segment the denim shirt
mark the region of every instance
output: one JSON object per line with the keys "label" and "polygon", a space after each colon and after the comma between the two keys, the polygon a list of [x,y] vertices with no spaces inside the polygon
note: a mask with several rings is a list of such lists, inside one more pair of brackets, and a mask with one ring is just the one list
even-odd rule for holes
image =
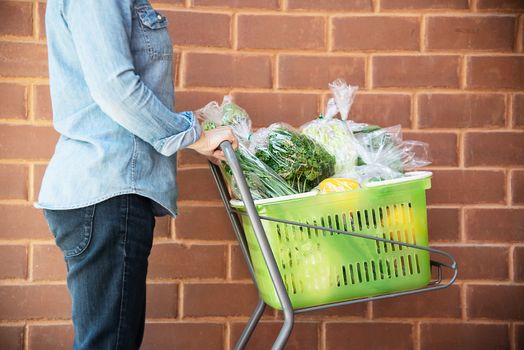
{"label": "denim shirt", "polygon": [[148,0],[47,0],[46,27],[48,50],[51,98],[53,111],[53,126],[61,134],[45,174],[36,207],[50,209],[71,209],[91,205],[120,194],[136,193],[153,199],[155,215],[176,214],[176,151],[197,141],[201,133],[200,126],[192,112],[174,113],[174,91],[172,73],[173,49],[167,29],[167,19],[152,8]]}

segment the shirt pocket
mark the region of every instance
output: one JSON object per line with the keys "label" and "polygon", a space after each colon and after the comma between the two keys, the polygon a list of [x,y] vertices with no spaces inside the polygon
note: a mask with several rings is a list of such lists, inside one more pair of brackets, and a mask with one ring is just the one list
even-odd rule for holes
{"label": "shirt pocket", "polygon": [[158,60],[171,59],[173,54],[173,50],[171,40],[167,29],[168,23],[167,18],[154,9],[150,4],[141,4],[134,7],[135,14],[133,21],[133,29],[137,32],[133,37],[133,42],[132,46],[135,51],[146,51],[149,55],[150,58]]}

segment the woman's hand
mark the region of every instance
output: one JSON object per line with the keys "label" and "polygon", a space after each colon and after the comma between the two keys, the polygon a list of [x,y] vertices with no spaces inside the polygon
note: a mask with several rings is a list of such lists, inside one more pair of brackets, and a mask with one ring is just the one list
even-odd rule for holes
{"label": "woman's hand", "polygon": [[219,145],[224,141],[230,141],[233,147],[233,149],[237,149],[238,145],[238,142],[230,127],[223,126],[207,131],[203,131],[200,138],[193,144],[187,147],[203,155],[207,156],[212,162],[217,163],[213,160],[225,160],[225,157],[223,151],[219,149]]}

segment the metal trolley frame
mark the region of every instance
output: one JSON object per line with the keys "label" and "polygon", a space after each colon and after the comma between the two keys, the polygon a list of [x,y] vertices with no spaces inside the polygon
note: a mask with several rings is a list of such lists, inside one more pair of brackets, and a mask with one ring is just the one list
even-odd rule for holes
{"label": "metal trolley frame", "polygon": [[[453,256],[442,250],[381,238],[364,235],[357,233],[334,229],[275,218],[271,217],[259,216],[238,160],[230,143],[226,141],[220,145],[236,180],[246,208],[246,213],[237,210],[230,205],[230,197],[226,183],[218,166],[209,163],[210,168],[242,252],[253,281],[256,287],[256,280],[243,227],[239,219],[241,215],[249,217],[258,243],[281,305],[284,316],[284,321],[281,329],[272,347],[273,350],[283,349],[291,333],[293,327],[295,314],[318,310],[332,307],[416,294],[447,288],[454,283],[458,273],[457,264]],[[424,250],[447,259],[449,263],[445,263],[431,259],[431,266],[436,268],[436,279],[432,281],[425,287],[413,290],[397,292],[316,306],[297,309],[293,309],[275,259],[265,233],[261,220],[266,220],[326,231],[383,242],[395,244],[411,248]],[[243,350],[256,327],[265,309],[266,304],[259,295],[258,302],[241,335],[235,346],[235,350]],[[452,277],[443,282],[443,267],[452,271]]]}

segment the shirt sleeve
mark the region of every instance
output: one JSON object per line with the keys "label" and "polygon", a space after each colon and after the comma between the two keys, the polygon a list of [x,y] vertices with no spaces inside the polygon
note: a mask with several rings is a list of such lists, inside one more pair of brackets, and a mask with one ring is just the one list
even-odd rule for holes
{"label": "shirt sleeve", "polygon": [[108,116],[132,133],[150,144],[163,155],[170,156],[178,150],[196,142],[201,135],[201,129],[195,115],[191,112],[176,113],[166,107],[142,81],[135,71],[130,45],[132,26],[132,0],[71,0],[65,2],[62,11],[72,36],[85,79],[93,99]]}

